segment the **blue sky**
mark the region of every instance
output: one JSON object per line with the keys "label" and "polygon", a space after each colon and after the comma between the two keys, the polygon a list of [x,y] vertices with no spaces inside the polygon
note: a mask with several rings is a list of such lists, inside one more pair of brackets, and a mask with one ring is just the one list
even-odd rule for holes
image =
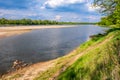
{"label": "blue sky", "polygon": [[20,19],[24,18],[37,19],[48,20],[65,21],[69,21],[86,22],[95,22],[99,21],[101,17],[100,13],[98,13],[98,7],[93,7],[92,5],[92,1],[94,0],[0,0],[0,18],[1,18],[5,17],[3,18],[14,19]]}

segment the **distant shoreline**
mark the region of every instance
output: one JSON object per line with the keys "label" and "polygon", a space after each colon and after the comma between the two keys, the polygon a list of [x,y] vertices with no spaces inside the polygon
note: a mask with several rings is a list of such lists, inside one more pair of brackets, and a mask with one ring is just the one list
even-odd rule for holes
{"label": "distant shoreline", "polygon": [[12,36],[17,35],[24,34],[22,33],[30,32],[32,30],[42,29],[53,28],[63,28],[70,27],[74,27],[74,25],[35,25],[31,26],[12,26],[14,27],[10,26],[5,27],[7,26],[1,26],[0,29],[0,39],[3,38]]}
{"label": "distant shoreline", "polygon": [[0,27],[0,31],[3,30],[18,30],[29,29],[33,29],[31,30],[36,29],[40,29],[43,28],[41,29],[46,28],[60,28],[69,27],[73,27],[75,25],[25,25],[21,26],[17,25],[19,26],[15,25],[17,26],[2,26]]}

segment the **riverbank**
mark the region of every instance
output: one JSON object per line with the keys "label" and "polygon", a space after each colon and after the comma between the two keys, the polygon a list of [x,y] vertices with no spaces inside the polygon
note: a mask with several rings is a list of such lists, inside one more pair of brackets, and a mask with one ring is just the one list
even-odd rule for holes
{"label": "riverbank", "polygon": [[[94,47],[93,47],[82,56],[74,63],[61,74],[57,77],[57,80],[82,80],[80,79],[85,80],[113,80],[111,79],[115,80],[119,80],[120,78],[120,49],[119,51],[120,47],[120,29],[118,28],[114,28],[116,29],[110,29],[105,35],[107,36],[98,39],[97,42],[99,39],[99,44]],[[98,38],[94,38],[95,41]],[[103,39],[103,40],[100,39],[104,38]]]}
{"label": "riverbank", "polygon": [[0,30],[0,38],[3,38],[15,35],[19,35],[30,31],[33,30],[40,29],[53,28],[60,28],[73,27],[73,26],[68,25],[70,26],[66,25],[47,25],[43,26],[12,26],[8,27],[10,26],[4,27],[5,26],[2,27],[1,25]]}
{"label": "riverbank", "polygon": [[[26,80],[24,79],[33,80],[58,80],[56,79],[63,80],[67,80],[69,77],[69,80],[73,79],[77,80],[78,79],[85,78],[82,80],[86,79],[88,80],[91,78],[94,80],[91,75],[92,75],[93,72],[95,78],[100,78],[97,80],[103,80],[103,78],[107,78],[111,77],[111,78],[116,77],[115,74],[119,80],[119,73],[120,69],[118,67],[120,66],[119,63],[119,48],[120,46],[118,45],[116,45],[120,43],[120,35],[119,37],[120,31],[116,29],[117,30],[112,30],[107,33],[104,35],[95,36],[89,41],[83,44],[79,47],[67,55],[63,57],[53,60],[46,62],[34,64],[21,70],[19,70],[10,74],[5,75],[2,79],[9,80]],[[78,69],[82,70],[79,73],[75,71],[79,71]],[[88,68],[90,69],[86,72],[86,67],[88,70]],[[113,73],[110,73],[111,71]],[[101,75],[101,77],[98,76]],[[114,66],[116,67],[111,67]],[[84,77],[87,76],[89,77]],[[88,73],[86,74],[84,73]],[[81,78],[80,76],[81,74]],[[110,69],[110,72],[109,71]],[[77,77],[78,76],[80,77]]]}
{"label": "riverbank", "polygon": [[0,38],[3,38],[11,36],[18,35],[29,32],[30,31],[32,30],[17,30],[9,31],[3,30],[1,31],[0,32]]}

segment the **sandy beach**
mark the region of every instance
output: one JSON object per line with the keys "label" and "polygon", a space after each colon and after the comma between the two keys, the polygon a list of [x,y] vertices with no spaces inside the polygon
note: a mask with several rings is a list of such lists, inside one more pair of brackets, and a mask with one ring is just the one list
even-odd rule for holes
{"label": "sandy beach", "polygon": [[3,38],[15,35],[19,35],[30,31],[33,30],[39,29],[52,28],[63,28],[68,27],[72,27],[74,26],[64,25],[46,25],[42,26],[44,25],[40,26],[42,25],[38,26],[39,25],[35,26],[15,26],[11,27],[13,26],[7,27],[1,26],[0,29],[0,38]]}

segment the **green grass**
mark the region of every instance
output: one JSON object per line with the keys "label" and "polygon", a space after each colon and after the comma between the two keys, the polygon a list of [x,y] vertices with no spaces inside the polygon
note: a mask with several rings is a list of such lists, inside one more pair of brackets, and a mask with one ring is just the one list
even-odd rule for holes
{"label": "green grass", "polygon": [[99,43],[103,41],[105,37],[105,35],[103,36],[95,36],[94,39],[92,39],[84,43],[79,47],[75,50],[77,51],[71,53],[71,55],[66,55],[68,56],[61,57],[57,60],[55,61],[57,62],[55,66],[52,68],[51,68],[48,70],[39,74],[40,75],[33,80],[47,80],[59,70],[64,66],[66,66],[66,63],[64,63],[65,61],[74,56],[75,56],[80,53],[84,51],[91,46],[94,46]]}
{"label": "green grass", "polygon": [[98,41],[96,37],[95,40],[96,41],[98,42],[94,42],[94,40],[91,41],[87,43],[83,44],[81,48],[87,48],[94,44],[96,46],[97,46],[97,43],[102,41],[104,38],[104,40],[112,36],[114,36],[114,37],[105,43],[101,45],[98,47],[96,47],[90,50],[91,51],[86,52],[86,54],[79,58],[74,64],[67,68],[66,72],[65,70],[60,76],[59,74],[58,80],[119,80],[120,78],[120,33],[119,29],[112,29],[108,31],[107,32],[102,38],[98,38]]}
{"label": "green grass", "polygon": [[[65,64],[64,62],[70,58],[77,55],[81,53],[85,51],[87,52],[74,63],[74,64],[67,68],[67,70],[58,76],[58,80],[114,80],[115,75],[119,75],[116,77],[119,77],[120,70],[119,69],[119,62],[117,61],[120,61],[117,53],[118,53],[118,50],[115,50],[118,48],[119,50],[119,46],[116,46],[114,45],[119,43],[120,35],[119,35],[120,33],[119,28],[114,28],[109,30],[103,35],[104,34],[94,35],[94,37],[92,39],[84,43],[79,47],[76,50],[76,52],[72,53],[72,55],[62,57],[58,59],[56,65],[48,70],[39,74],[34,80],[50,80],[48,79],[56,73],[56,72],[62,68],[62,66],[65,66]],[[89,50],[91,51],[86,51],[88,48],[95,46],[102,43],[102,42],[110,37],[113,36],[115,37],[111,39],[105,43],[96,48]],[[116,65],[117,62],[118,65]],[[117,69],[117,71],[116,71],[115,69]],[[115,74],[114,71],[114,69],[115,70]],[[115,62],[116,60],[116,63]],[[112,72],[114,73],[111,73]]]}
{"label": "green grass", "polygon": [[[113,28],[109,30],[104,34],[95,35],[88,41],[79,46],[76,50],[68,55],[61,57],[56,60],[55,61],[55,65],[47,70],[47,71],[42,72],[37,75],[38,76],[33,79],[35,80],[47,80],[51,79],[49,78],[55,75],[53,74],[57,74],[55,73],[60,70],[65,66],[68,68],[55,79],[60,80],[119,80],[120,78],[120,29],[118,28]],[[69,59],[80,54],[80,53],[84,53],[77,61],[70,66],[66,64],[67,62],[65,61],[69,61]],[[13,75],[15,76],[11,77],[13,79],[17,77],[19,77],[19,75]],[[114,38],[109,38],[112,37]],[[106,41],[105,43],[103,42]]]}
{"label": "green grass", "polygon": [[14,80],[12,79],[18,78],[23,75],[17,74],[9,78],[9,80]]}

